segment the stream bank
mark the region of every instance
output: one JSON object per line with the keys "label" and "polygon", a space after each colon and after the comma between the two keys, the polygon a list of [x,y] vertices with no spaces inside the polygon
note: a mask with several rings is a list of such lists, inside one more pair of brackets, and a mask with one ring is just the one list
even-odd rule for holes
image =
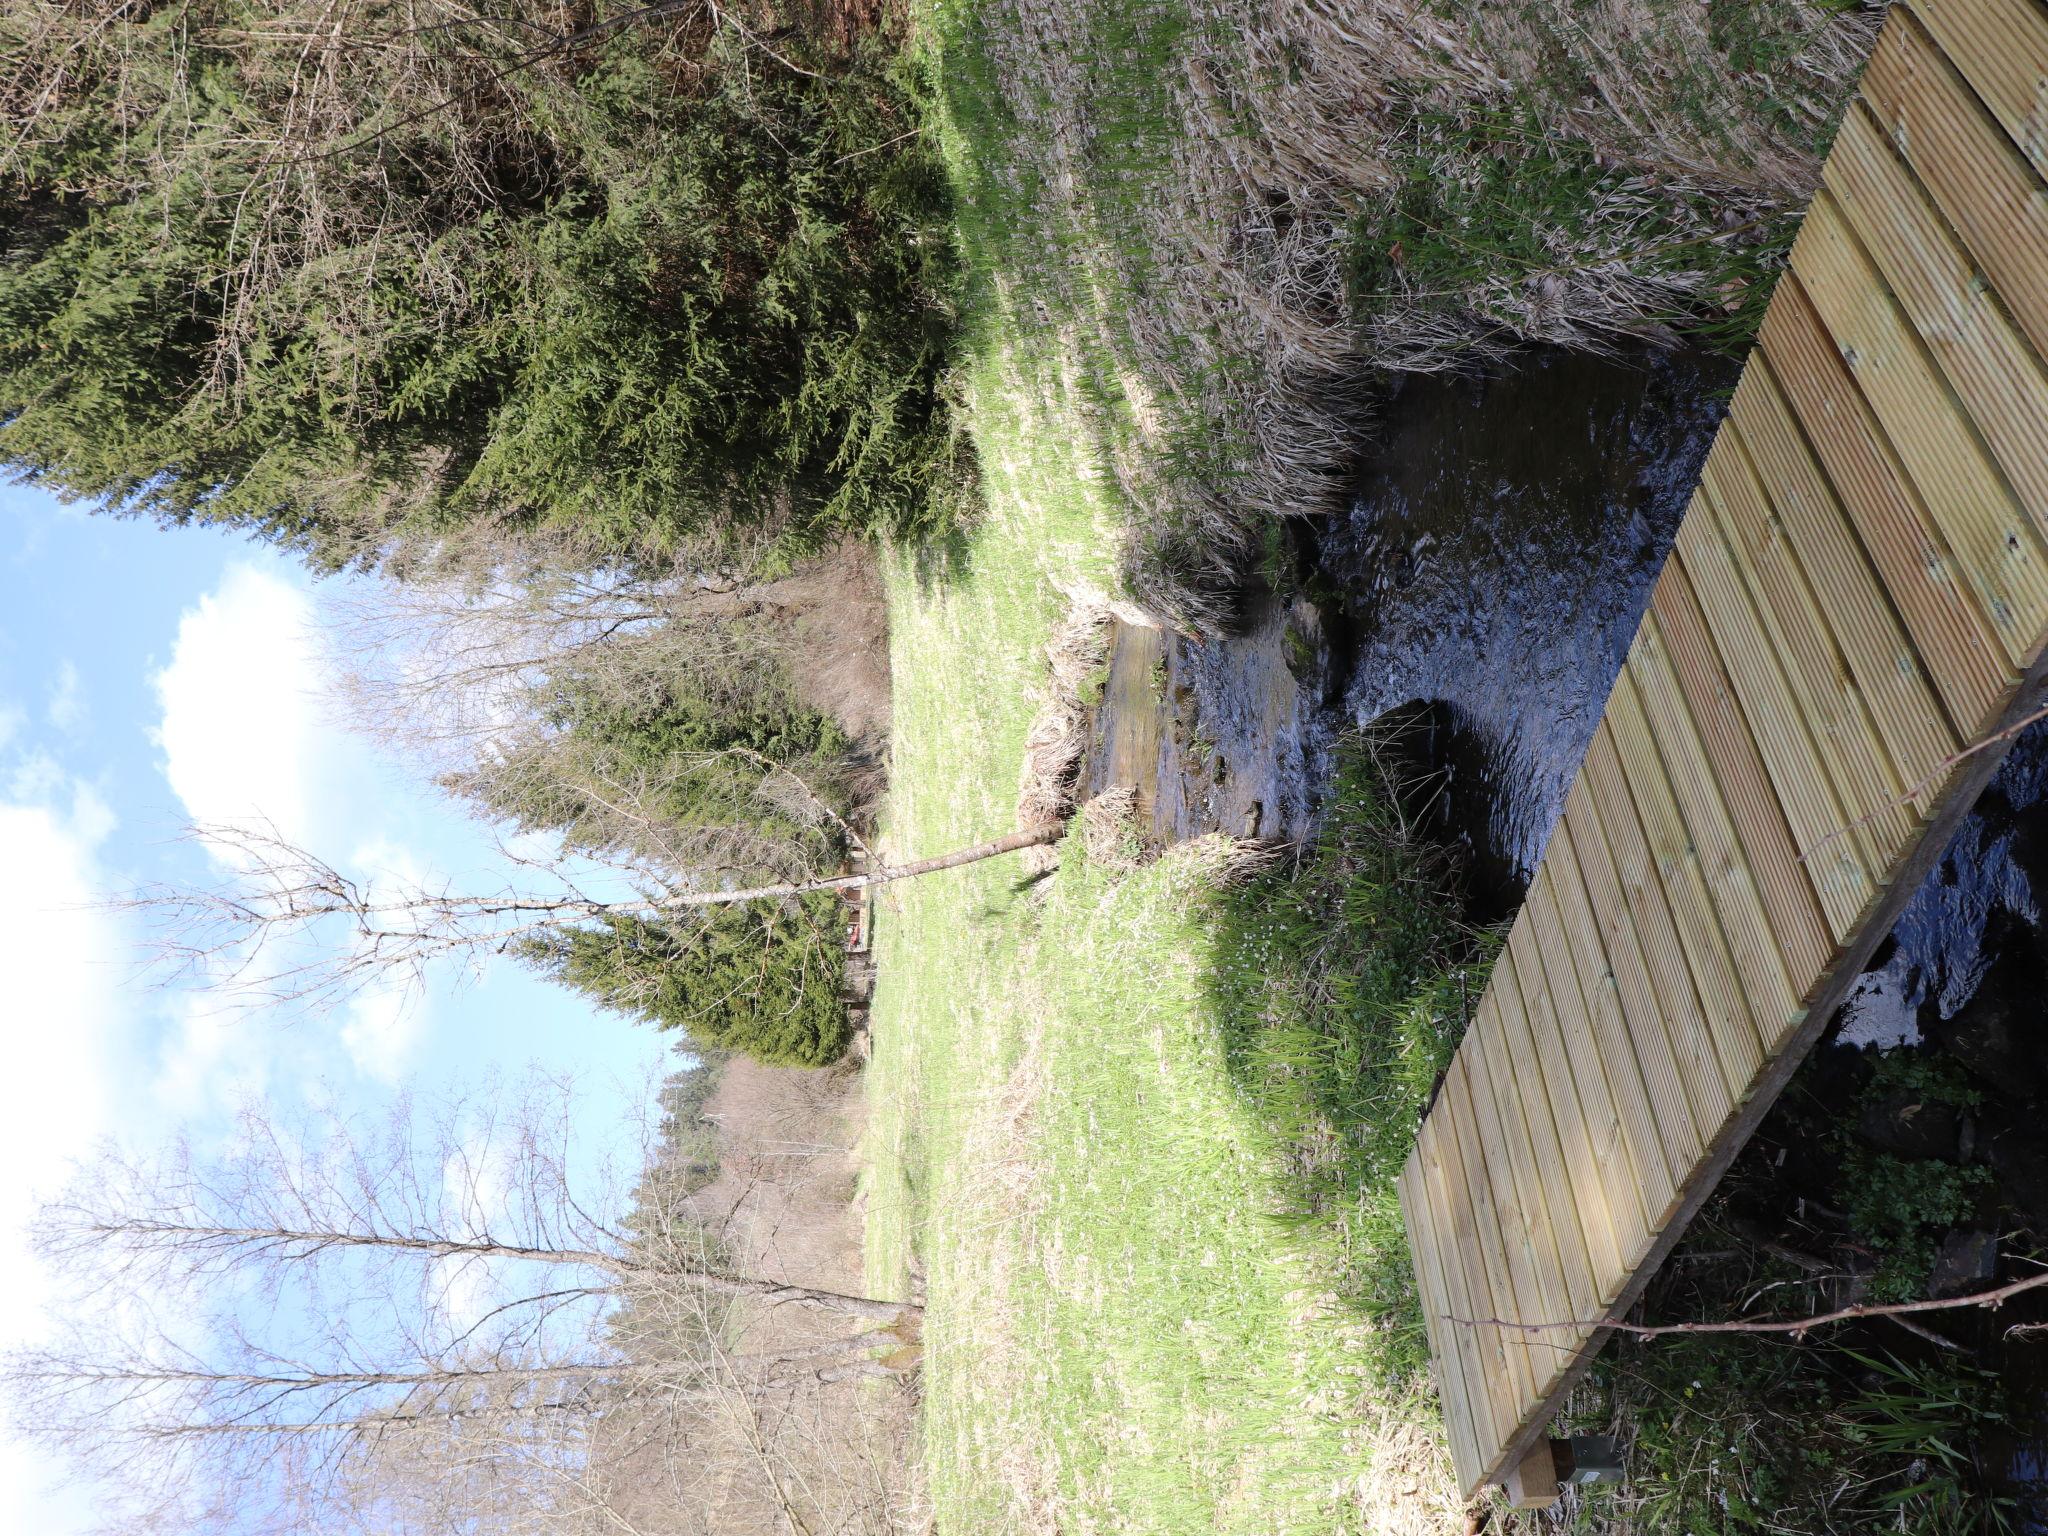
{"label": "stream bank", "polygon": [[[1400,714],[1424,720],[1415,763],[1435,831],[1461,855],[1470,915],[1489,924],[1513,916],[1590,738],[1713,438],[1735,370],[1718,360],[1671,353],[1618,361],[1538,352],[1495,378],[1414,378],[1395,396],[1347,511],[1302,541],[1298,597],[1251,600],[1240,633],[1205,646],[1158,636],[1154,695],[1170,704],[1157,739],[1157,841],[1214,829],[1299,842],[1313,816],[1338,731]],[[2048,1220],[2048,1054],[2041,1039],[2048,942],[2037,892],[2048,891],[2048,728],[2023,736],[1815,1050],[1647,1294],[1642,1312],[1657,1321],[1813,1313],[1852,1302],[1963,1292],[2031,1272]],[[1795,1347],[1665,1342],[1612,1348],[1576,1412],[1637,1442],[1635,1496],[1720,1513],[1710,1530],[1830,1529],[1825,1480],[1846,1466],[1872,1476],[1870,1420],[1894,1400],[1915,1402],[1960,1450],[1955,1467],[1902,1451],[1888,1479],[1915,1469],[1974,1511],[1998,1510],[2015,1530],[2048,1530],[2048,1338],[2011,1329],[2048,1316],[2033,1296],[2002,1314],[1947,1312],[1921,1326],[1867,1323]],[[1680,1455],[1690,1436],[1719,1434],[1746,1424],[1711,1466]],[[1942,1417],[1925,1405],[1961,1384],[1983,1405]],[[1112,689],[1105,716],[1137,712],[1138,693]]]}

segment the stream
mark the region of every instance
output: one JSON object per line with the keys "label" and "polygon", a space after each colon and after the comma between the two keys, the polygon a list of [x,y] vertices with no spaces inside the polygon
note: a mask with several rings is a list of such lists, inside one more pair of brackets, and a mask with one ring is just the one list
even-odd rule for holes
{"label": "stream", "polygon": [[[1472,917],[1487,923],[1512,917],[1546,844],[1694,488],[1737,372],[1728,362],[1675,352],[1617,360],[1535,351],[1514,371],[1487,379],[1412,377],[1390,401],[1347,512],[1300,538],[1301,596],[1248,595],[1235,633],[1204,644],[1158,629],[1115,624],[1079,788],[1084,800],[1117,783],[1135,787],[1140,834],[1155,848],[1213,831],[1297,843],[1311,836],[1338,729],[1399,715],[1439,834],[1462,852]],[[1967,1290],[2026,1272],[2013,1262],[2048,1225],[2048,1052],[2042,1051],[2043,979],[2048,976],[2048,723],[2025,733],[1738,1164],[1747,1220],[1800,1236],[1846,1260],[1837,1300],[1860,1299],[1873,1260],[1837,1209],[1851,1204],[1843,1147],[1988,1171],[1973,1215],[1942,1236],[1945,1245],[1973,1259],[1959,1274],[1948,1258],[1911,1286]],[[1986,1478],[2010,1503],[2015,1530],[2048,1531],[2048,1339],[2010,1335],[2012,1322],[2048,1322],[2048,1298],[2036,1292],[2002,1311],[1941,1313],[1947,1332],[2004,1381],[2011,1412],[1997,1444],[1975,1447]],[[1966,1082],[1967,1108],[1872,1087],[1880,1059]]]}
{"label": "stream", "polygon": [[[1348,513],[1323,532],[1316,553],[1332,644],[1328,679],[1349,720],[1362,725],[1405,705],[1425,708],[1425,764],[1442,777],[1434,814],[1466,855],[1476,916],[1493,921],[1514,912],[1592,734],[1713,437],[1735,369],[1680,353],[1622,362],[1539,353],[1502,378],[1412,380],[1393,401]],[[2048,1053],[2042,1049],[2043,979],[2048,977],[2048,723],[2023,735],[1831,1025],[1807,1073],[1814,1082],[1861,1082],[1878,1052],[1908,1052],[1959,1063],[1978,1102],[1961,1114],[1905,1103],[1895,1118],[1865,1108],[1856,1133],[1884,1151],[1990,1168],[1996,1194],[1979,1208],[1978,1248],[1995,1255],[1999,1216],[2048,1235]],[[2011,1323],[2048,1318],[2048,1308],[2022,1304],[2000,1314],[1948,1313],[1950,1330],[2006,1382],[2013,1414],[2000,1443],[1976,1448],[1991,1479],[2012,1500],[2016,1528],[2048,1531],[2048,1343],[2009,1335]],[[1758,1139],[1782,1132],[1776,1116]]]}

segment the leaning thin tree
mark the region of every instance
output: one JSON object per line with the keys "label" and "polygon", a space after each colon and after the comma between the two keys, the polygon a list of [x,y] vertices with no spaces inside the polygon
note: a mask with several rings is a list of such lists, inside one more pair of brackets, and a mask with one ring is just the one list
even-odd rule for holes
{"label": "leaning thin tree", "polygon": [[[706,908],[785,900],[816,892],[860,890],[948,870],[1060,840],[1064,827],[1018,832],[939,855],[893,865],[764,885],[726,887],[699,883],[703,872],[669,873],[643,863],[588,873],[572,857],[523,861],[528,880],[489,891],[461,891],[442,885],[385,885],[359,880],[265,828],[217,825],[193,829],[233,871],[221,885],[143,886],[115,903],[150,923],[165,980],[192,980],[261,1003],[330,1006],[394,979],[414,985],[434,962],[453,959],[479,964],[544,936],[616,918],[659,919]],[[628,883],[624,895],[593,890],[598,878]]]}

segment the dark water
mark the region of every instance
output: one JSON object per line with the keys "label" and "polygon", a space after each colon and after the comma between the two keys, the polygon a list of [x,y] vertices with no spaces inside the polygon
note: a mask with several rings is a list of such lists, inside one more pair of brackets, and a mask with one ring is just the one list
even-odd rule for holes
{"label": "dark water", "polygon": [[[1319,551],[1345,711],[1360,724],[1417,703],[1431,725],[1422,755],[1443,776],[1436,813],[1469,852],[1480,917],[1509,915],[1543,850],[1698,476],[1734,375],[1727,366],[1674,355],[1628,363],[1538,355],[1504,378],[1414,381],[1397,398],[1348,516],[1326,533]],[[1854,1067],[1853,1052],[1908,1049],[1959,1060],[1983,1095],[1946,1155],[1992,1168],[2001,1208],[2035,1233],[2048,1234],[2048,770],[2048,725],[2025,734],[1860,981],[1822,1047],[1814,1071]],[[2015,1415],[1999,1445],[1980,1447],[2027,1529],[2048,1530],[2048,1344],[2007,1334],[2010,1322],[2048,1315],[2046,1303],[1956,1321],[1972,1331],[1980,1363],[2000,1371]]]}
{"label": "dark water", "polygon": [[1453,836],[1468,846],[1484,906],[1510,912],[1536,863],[1599,717],[1720,421],[1733,369],[1687,356],[1657,356],[1630,363],[1539,352],[1509,375],[1490,379],[1416,379],[1391,403],[1380,447],[1363,476],[1349,514],[1325,536],[1319,559],[1354,637],[1344,703],[1360,723],[1412,702],[1427,702],[1438,736],[1428,755],[1448,775],[1443,810]]}

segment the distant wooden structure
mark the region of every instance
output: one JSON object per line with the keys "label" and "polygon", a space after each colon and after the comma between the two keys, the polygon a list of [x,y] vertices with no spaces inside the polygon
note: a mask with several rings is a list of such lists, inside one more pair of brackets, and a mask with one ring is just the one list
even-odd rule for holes
{"label": "distant wooden structure", "polygon": [[1907,0],[1889,16],[1649,607],[1493,979],[1398,1181],[1457,1474],[1467,1493],[1502,1480],[1533,1503],[1550,1496],[1546,1431],[1567,1390],[1665,1256],[1799,1064],[2042,695],[2048,583],[2048,12],[2038,0]]}

